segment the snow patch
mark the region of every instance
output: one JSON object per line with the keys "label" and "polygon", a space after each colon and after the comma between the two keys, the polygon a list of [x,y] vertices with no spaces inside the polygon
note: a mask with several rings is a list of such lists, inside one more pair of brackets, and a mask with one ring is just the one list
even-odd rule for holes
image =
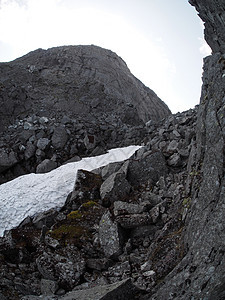
{"label": "snow patch", "polygon": [[77,170],[82,169],[89,171],[101,167],[110,163],[122,161],[128,159],[134,152],[140,148],[140,146],[128,146],[130,147],[118,148],[109,150],[106,154],[94,157],[85,158],[80,161],[66,164],[48,173],[42,174],[30,174],[19,177],[0,186],[0,236],[3,236],[5,230],[9,230],[17,226],[27,217],[56,207],[60,207],[64,205],[67,196],[73,189],[76,178]]}

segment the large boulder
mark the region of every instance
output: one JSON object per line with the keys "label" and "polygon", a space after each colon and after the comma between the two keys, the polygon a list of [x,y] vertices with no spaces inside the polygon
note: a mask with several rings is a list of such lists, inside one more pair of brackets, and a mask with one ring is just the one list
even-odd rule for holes
{"label": "large boulder", "polygon": [[57,167],[57,163],[56,162],[49,159],[46,159],[44,160],[37,166],[36,173],[45,173],[49,172]]}
{"label": "large boulder", "polygon": [[99,238],[100,244],[106,257],[114,257],[112,258],[118,257],[121,253],[122,247],[121,249],[122,243],[120,229],[117,223],[112,220],[112,216],[108,210],[102,217],[99,224]]}
{"label": "large boulder", "polygon": [[0,172],[4,171],[11,167],[15,165],[18,161],[16,157],[16,154],[12,151],[8,152],[7,150],[1,149],[0,152]]}
{"label": "large boulder", "polygon": [[140,159],[136,159],[134,155],[129,161],[128,172],[127,177],[128,181],[131,185],[138,186],[147,182],[148,181],[152,182],[153,184],[157,182],[161,176],[165,175],[168,171],[165,158],[161,152],[157,152],[153,153],[150,151],[144,154]]}
{"label": "large boulder", "polygon": [[127,195],[128,195],[131,189],[131,185],[129,183],[126,179],[126,175],[124,173],[116,172],[108,177],[103,183],[101,186],[100,191],[100,195],[102,200],[102,204],[107,207],[111,205],[114,202],[118,200],[122,199]]}

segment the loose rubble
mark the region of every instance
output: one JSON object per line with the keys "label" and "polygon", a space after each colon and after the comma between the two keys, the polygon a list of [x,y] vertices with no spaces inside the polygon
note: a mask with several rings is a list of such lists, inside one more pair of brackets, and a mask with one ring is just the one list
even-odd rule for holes
{"label": "loose rubble", "polygon": [[[155,126],[153,131],[150,126],[145,137],[146,145],[138,150],[131,158],[124,162],[114,163],[91,172],[80,170],[77,175],[76,183],[63,207],[59,210],[52,209],[47,213],[29,217],[16,228],[8,231],[2,239],[0,243],[2,284],[0,291],[7,299],[35,299],[40,296],[44,297],[50,293],[49,299],[69,299],[78,295],[89,293],[94,286],[105,286],[109,287],[113,284],[121,285],[123,281],[130,280],[134,289],[133,295],[134,299],[139,299],[152,290],[163,277],[174,268],[183,257],[186,251],[182,234],[185,219],[187,214],[189,189],[186,185],[186,179],[191,176],[188,172],[191,151],[195,142],[195,129],[198,107],[185,112],[174,115]],[[182,158],[182,164],[170,164],[171,158],[174,154],[179,154]],[[40,144],[47,144],[47,140],[41,140]],[[177,131],[174,135],[174,125]]]}

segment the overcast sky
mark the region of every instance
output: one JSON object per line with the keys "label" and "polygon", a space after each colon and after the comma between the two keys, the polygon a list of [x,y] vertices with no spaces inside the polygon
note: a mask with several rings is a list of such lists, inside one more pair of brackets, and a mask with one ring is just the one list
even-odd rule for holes
{"label": "overcast sky", "polygon": [[46,49],[54,46],[88,44],[94,44],[112,50],[124,59],[132,73],[146,85],[152,89],[169,107],[174,113],[192,108],[199,103],[201,85],[202,65],[202,58],[212,52],[203,39],[203,26],[194,8],[189,5],[188,0],[0,0],[0,62],[12,60],[38,48]]}

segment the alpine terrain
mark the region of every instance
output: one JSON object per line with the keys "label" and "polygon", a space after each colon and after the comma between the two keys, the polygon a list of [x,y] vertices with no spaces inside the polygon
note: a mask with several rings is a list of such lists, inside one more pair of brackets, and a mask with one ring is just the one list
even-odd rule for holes
{"label": "alpine terrain", "polygon": [[[77,300],[139,299],[144,300],[225,300],[225,85],[225,0],[190,0],[189,3],[195,7],[205,26],[205,38],[212,50],[212,55],[205,58],[201,99],[199,105],[182,113],[172,114],[164,103],[130,73],[123,60],[110,51],[93,46],[60,47],[47,50],[38,50],[12,62],[0,64],[1,100],[1,112],[0,167],[1,175],[0,198],[2,226],[0,242],[0,299],[36,300],[40,299]],[[126,147],[122,149],[114,149],[104,155],[109,148]]]}

